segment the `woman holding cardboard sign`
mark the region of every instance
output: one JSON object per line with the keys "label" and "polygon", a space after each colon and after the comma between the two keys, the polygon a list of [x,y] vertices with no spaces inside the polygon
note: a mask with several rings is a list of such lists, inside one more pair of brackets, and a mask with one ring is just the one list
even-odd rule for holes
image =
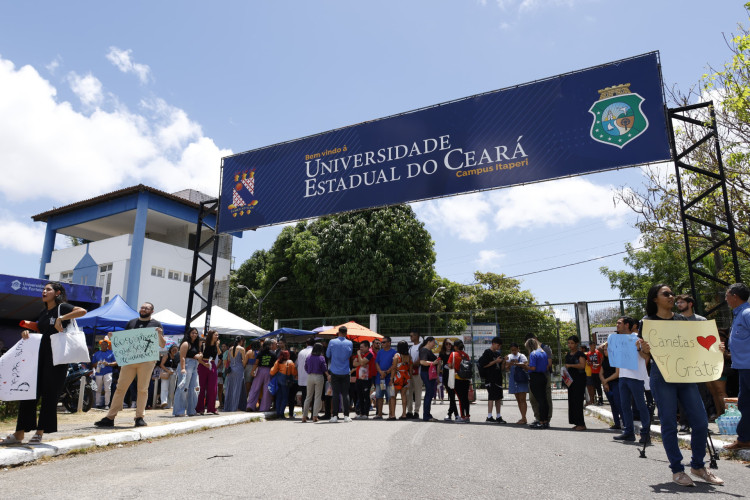
{"label": "woman holding cardboard sign", "polygon": [[[21,444],[26,431],[36,430],[35,435],[29,440],[29,444],[41,444],[43,433],[57,432],[57,410],[58,397],[67,374],[67,364],[54,365],[50,338],[52,334],[62,332],[71,319],[79,318],[87,313],[84,309],[68,304],[65,290],[60,283],[52,282],[46,284],[42,292],[42,300],[45,307],[37,321],[37,327],[42,336],[38,354],[37,387],[35,399],[24,400],[20,402],[16,431],[2,440],[0,444]],[[29,330],[24,330],[21,334],[24,339],[29,339]],[[36,408],[41,397],[41,406],[37,422]]]}
{"label": "woman holding cardboard sign", "polygon": [[[694,486],[692,479],[685,473],[677,436],[677,410],[679,401],[685,409],[692,432],[691,441],[692,456],[691,461],[691,474],[711,484],[722,485],[723,481],[705,468],[704,457],[705,457],[708,428],[707,415],[697,385],[693,383],[670,383],[665,381],[656,363],[651,361],[650,385],[655,397],[660,416],[663,445],[668,458],[673,475],[673,482],[683,486]],[[683,315],[673,313],[675,295],[668,285],[659,284],[651,287],[647,296],[645,320],[687,320]],[[650,344],[644,340],[640,340],[638,344],[643,353],[650,354]]]}

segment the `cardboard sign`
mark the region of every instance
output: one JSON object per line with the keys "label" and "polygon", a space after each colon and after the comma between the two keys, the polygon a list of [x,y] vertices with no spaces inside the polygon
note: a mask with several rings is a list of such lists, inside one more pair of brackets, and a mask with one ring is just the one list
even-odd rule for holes
{"label": "cardboard sign", "polygon": [[719,379],[723,369],[724,359],[723,354],[719,349],[719,336],[715,321],[663,321],[643,320],[643,338],[649,342],[651,349],[651,354],[657,365],[665,381],[673,383],[704,382],[713,381]]}
{"label": "cardboard sign", "polygon": [[609,362],[612,367],[624,368],[634,370],[638,370],[638,361],[639,355],[636,344],[638,336],[630,334],[611,334],[607,339]]}
{"label": "cardboard sign", "polygon": [[28,400],[36,398],[37,382],[38,353],[42,334],[30,334],[28,339],[19,341],[0,358],[0,400],[5,401]]}
{"label": "cardboard sign", "polygon": [[147,328],[118,331],[113,333],[111,338],[113,351],[115,359],[120,366],[150,361],[157,361],[159,358],[159,344],[158,335],[155,328]]}

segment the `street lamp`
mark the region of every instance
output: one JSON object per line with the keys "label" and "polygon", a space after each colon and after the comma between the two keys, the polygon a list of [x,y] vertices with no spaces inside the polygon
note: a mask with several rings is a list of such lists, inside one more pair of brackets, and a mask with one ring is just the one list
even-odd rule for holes
{"label": "street lamp", "polygon": [[428,335],[431,335],[431,315],[432,303],[434,299],[434,298],[438,292],[446,290],[446,286],[439,286],[432,295],[429,303],[428,320]]}
{"label": "street lamp", "polygon": [[266,294],[262,298],[258,298],[249,288],[241,284],[236,286],[249,292],[258,303],[258,315],[257,324],[260,328],[261,324],[261,318],[262,304],[277,284],[281,282],[287,281],[288,277],[280,277],[272,286]]}

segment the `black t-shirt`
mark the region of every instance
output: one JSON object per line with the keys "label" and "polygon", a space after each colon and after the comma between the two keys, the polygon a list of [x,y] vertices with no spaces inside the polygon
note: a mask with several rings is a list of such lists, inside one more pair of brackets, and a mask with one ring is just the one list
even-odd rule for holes
{"label": "black t-shirt", "polygon": [[479,359],[477,363],[481,370],[484,377],[487,381],[494,382],[502,381],[502,377],[501,364],[497,364],[487,367],[488,364],[501,356],[500,350],[496,351],[492,351],[491,349],[486,349]]}
{"label": "black t-shirt", "polygon": [[601,362],[602,375],[605,379],[608,378],[614,374],[617,368],[611,366],[609,361],[609,357],[602,355],[602,364]]}
{"label": "black t-shirt", "polygon": [[218,354],[218,350],[216,344],[209,346],[208,345],[204,346],[203,353],[203,357],[204,361],[208,361],[211,358],[216,359]]}
{"label": "black t-shirt", "polygon": [[126,325],[125,330],[147,328],[151,328],[149,327],[157,328],[157,327],[161,328],[162,324],[158,320],[152,319],[147,320],[143,320],[139,317],[130,320]]}
{"label": "black t-shirt", "polygon": [[[585,364],[586,359],[585,354],[579,350],[572,354],[568,352],[565,357],[565,364],[580,364],[580,358],[582,357]],[[571,368],[567,368],[570,375],[573,379],[577,379],[581,378],[585,379],[586,374],[585,369]]]}
{"label": "black t-shirt", "polygon": [[[45,308],[44,310],[37,319],[37,327],[39,331],[43,336],[43,338],[48,338],[50,335],[58,333],[58,332],[54,325],[58,315],[58,308],[59,310],[59,316],[66,315],[74,310],[74,306],[67,303],[63,303],[58,306],[55,306],[52,310]],[[61,322],[64,329],[70,324],[69,319]]]}
{"label": "black t-shirt", "polygon": [[265,352],[261,351],[257,356],[258,362],[258,367],[272,367],[276,361],[277,357],[275,353],[271,351],[267,351]]}
{"label": "black t-shirt", "polygon": [[437,356],[429,349],[425,347],[424,347],[419,350],[419,357],[420,361],[425,361],[434,362],[437,358]]}

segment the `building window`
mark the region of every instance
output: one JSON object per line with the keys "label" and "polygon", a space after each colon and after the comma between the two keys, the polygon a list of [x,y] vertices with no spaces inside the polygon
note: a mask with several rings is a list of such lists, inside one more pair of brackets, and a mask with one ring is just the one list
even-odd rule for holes
{"label": "building window", "polygon": [[73,281],[73,271],[64,271],[66,272],[61,272],[60,275],[59,281],[61,282],[68,283],[72,283]]}
{"label": "building window", "polygon": [[159,278],[163,278],[164,276],[164,269],[162,268],[157,267],[153,266],[151,270],[151,276],[153,276]]}
{"label": "building window", "polygon": [[183,276],[183,281],[187,283],[190,283],[192,278],[192,275],[187,273],[186,272]]}
{"label": "building window", "polygon": [[181,273],[177,271],[169,270],[168,275],[168,279],[173,280],[179,281],[181,277]]}
{"label": "building window", "polygon": [[111,287],[112,277],[112,270],[113,266],[112,263],[105,264],[99,265],[99,269],[98,280],[97,279],[98,286],[102,288],[102,305],[108,302],[110,298]]}

